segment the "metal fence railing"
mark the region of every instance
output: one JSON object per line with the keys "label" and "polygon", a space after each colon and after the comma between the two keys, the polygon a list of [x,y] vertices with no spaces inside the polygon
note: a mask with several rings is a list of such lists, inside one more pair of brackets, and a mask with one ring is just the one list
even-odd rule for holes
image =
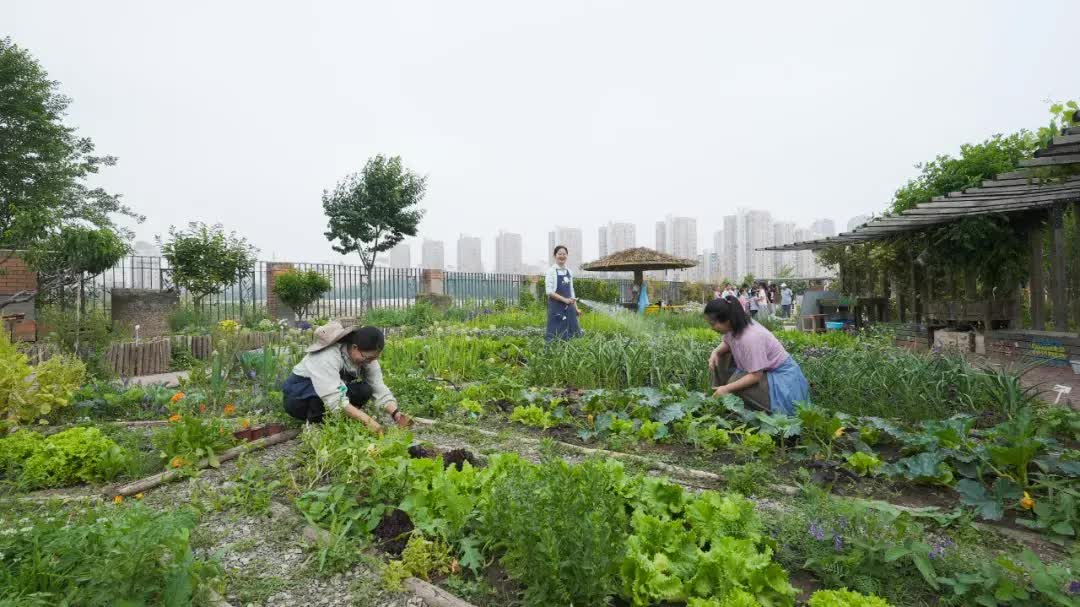
{"label": "metal fence railing", "polygon": [[[212,319],[256,317],[265,314],[269,294],[270,268],[287,265],[304,270],[313,269],[327,276],[333,285],[333,289],[311,307],[310,315],[335,318],[359,316],[369,301],[373,308],[403,308],[413,305],[421,289],[422,269],[374,267],[369,278],[361,265],[298,262],[289,264],[260,261],[219,292],[206,296],[202,303],[202,313]],[[149,256],[128,256],[111,269],[86,281],[82,297],[83,307],[111,314],[113,289],[171,290],[176,288],[168,262],[165,258]],[[488,306],[500,301],[514,305],[530,280],[539,280],[538,295],[543,294],[543,278],[517,274],[444,272],[444,293],[458,306]],[[650,301],[679,304],[684,302],[684,283],[651,281]],[[628,279],[601,278],[617,285],[621,301],[630,301],[633,282]],[[181,304],[190,305],[194,302],[191,294],[179,288]]]}
{"label": "metal fence railing", "polygon": [[481,306],[493,304],[497,301],[502,301],[509,304],[516,304],[519,300],[523,285],[526,283],[526,277],[518,274],[502,274],[459,272],[444,272],[444,293],[449,296],[454,304],[460,306]]}

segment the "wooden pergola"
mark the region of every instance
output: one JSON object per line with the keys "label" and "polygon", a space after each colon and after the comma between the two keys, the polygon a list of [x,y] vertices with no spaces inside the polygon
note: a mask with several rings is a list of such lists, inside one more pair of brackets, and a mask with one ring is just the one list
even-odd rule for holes
{"label": "wooden pergola", "polygon": [[[837,236],[763,248],[758,250],[777,251],[815,250],[885,239],[976,216],[1004,214],[1025,217],[1031,249],[1030,282],[1032,326],[1034,330],[1043,331],[1046,325],[1046,302],[1044,298],[1043,245],[1045,228],[1050,231],[1050,294],[1056,331],[1064,331],[1068,321],[1065,236],[1063,218],[1068,205],[1080,205],[1080,175],[1070,169],[1080,168],[1080,126],[1065,129],[1030,159],[1021,162],[1017,170],[997,175],[979,186],[937,197],[898,214],[879,217]],[[960,320],[982,320],[988,332],[994,322],[1007,318],[1014,329],[1017,313],[1016,302],[1012,301],[1012,309],[1002,301],[930,305],[929,281],[924,279],[922,294],[916,286],[915,259],[911,259],[909,280],[912,297],[912,317],[918,322],[922,313],[916,301],[920,299],[928,303],[927,318],[932,316]],[[1070,167],[1060,176],[1048,176],[1047,167]],[[968,297],[974,293],[975,276],[968,276]],[[846,269],[840,268],[842,278]]]}

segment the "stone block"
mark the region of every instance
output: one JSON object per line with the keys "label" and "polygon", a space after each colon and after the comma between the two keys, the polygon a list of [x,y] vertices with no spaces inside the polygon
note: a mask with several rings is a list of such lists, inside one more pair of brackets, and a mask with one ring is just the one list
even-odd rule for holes
{"label": "stone block", "polygon": [[111,316],[113,323],[133,328],[139,325],[139,338],[147,338],[163,336],[169,334],[168,318],[170,313],[179,306],[179,293],[175,291],[161,290],[112,288],[111,293]]}

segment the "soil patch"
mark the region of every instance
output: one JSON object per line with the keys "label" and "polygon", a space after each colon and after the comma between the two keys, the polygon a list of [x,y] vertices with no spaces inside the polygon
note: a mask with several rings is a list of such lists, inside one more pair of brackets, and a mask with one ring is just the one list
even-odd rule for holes
{"label": "soil patch", "polygon": [[476,457],[470,452],[464,449],[454,449],[443,454],[444,469],[452,466],[456,467],[458,471],[462,470],[464,462],[468,462],[474,468],[482,467],[482,465]]}
{"label": "soil patch", "polygon": [[409,535],[414,529],[411,519],[407,513],[399,509],[395,509],[383,517],[383,518],[373,531],[373,535],[377,538],[379,547],[385,552],[399,558],[407,543]]}

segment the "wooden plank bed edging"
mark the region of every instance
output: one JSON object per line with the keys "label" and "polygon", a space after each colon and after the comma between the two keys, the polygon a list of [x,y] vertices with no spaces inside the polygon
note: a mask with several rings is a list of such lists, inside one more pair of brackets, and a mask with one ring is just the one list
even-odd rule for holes
{"label": "wooden plank bed edging", "polygon": [[[123,485],[115,489],[108,487],[104,493],[108,496],[130,496],[158,486],[176,479],[185,473],[181,470],[168,470],[149,477]],[[228,461],[248,452],[260,450],[273,445],[289,441],[298,436],[302,432],[298,429],[293,429],[237,446],[222,453],[218,457],[219,462]],[[209,466],[208,460],[202,459],[196,464],[196,468],[201,469]]]}

